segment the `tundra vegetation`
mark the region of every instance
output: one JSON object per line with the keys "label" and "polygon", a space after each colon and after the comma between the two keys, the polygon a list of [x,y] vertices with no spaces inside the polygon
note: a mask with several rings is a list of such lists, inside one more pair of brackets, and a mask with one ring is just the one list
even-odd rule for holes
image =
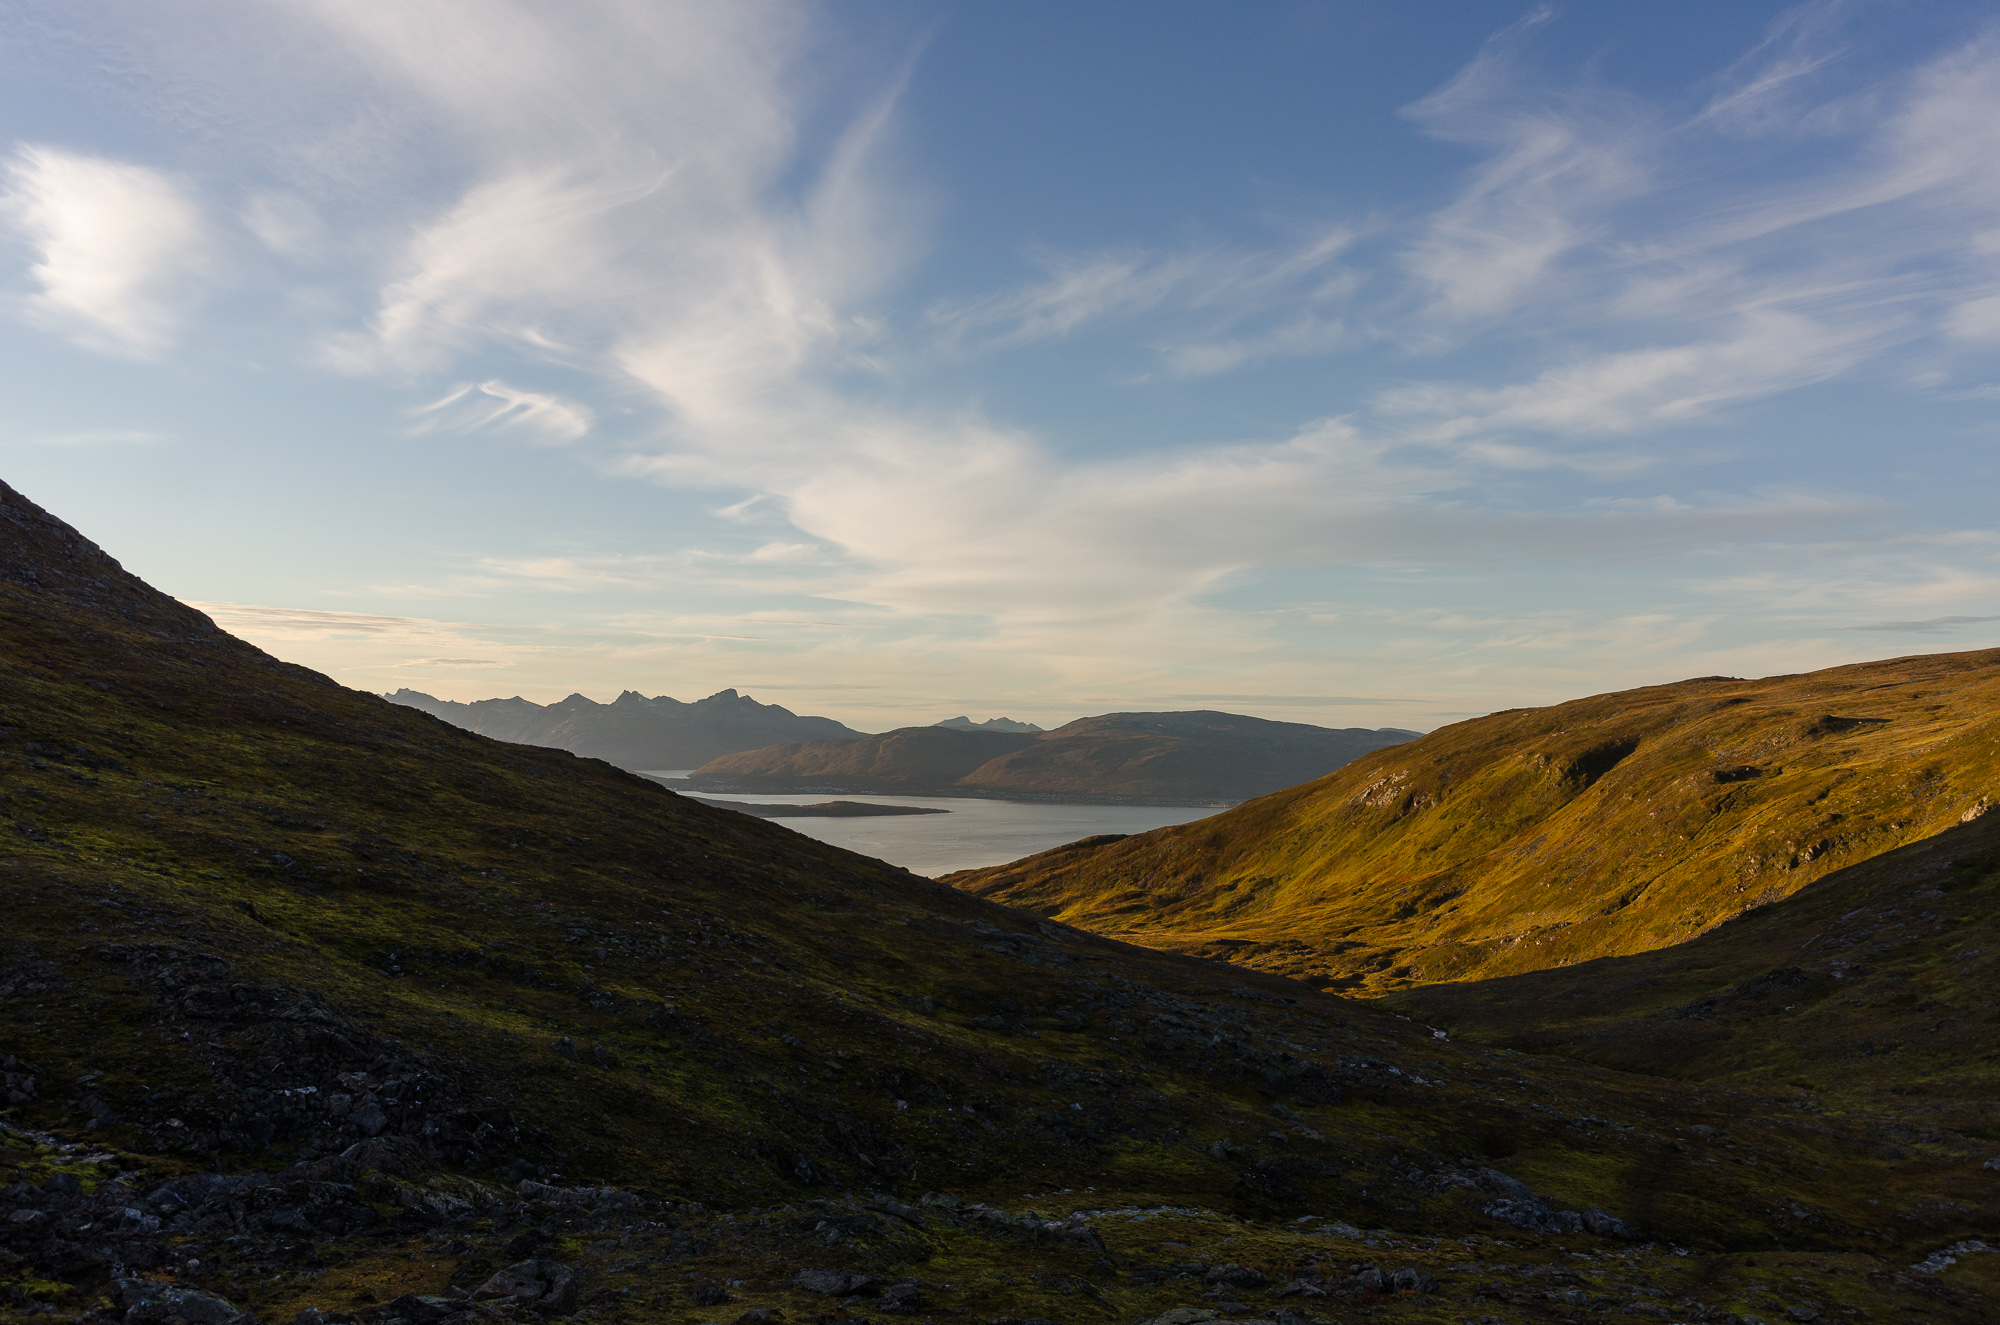
{"label": "tundra vegetation", "polygon": [[[980,1322],[1398,1321],[1992,1319],[2000,1120],[1993,1117],[1990,927],[1995,818],[1977,817],[1671,949],[1609,958],[1613,996],[1572,998],[1578,966],[1514,979],[1557,982],[1437,1011],[1331,995],[1285,975],[1128,943],[910,875],[557,749],[502,744],[270,658],[129,575],[75,531],[0,485],[0,897],[0,1315],[162,1322],[831,1321],[899,1316]],[[1907,825],[1841,851],[1916,840],[1941,798],[1913,793]],[[1668,1020],[1659,1058],[1620,1025]]]}

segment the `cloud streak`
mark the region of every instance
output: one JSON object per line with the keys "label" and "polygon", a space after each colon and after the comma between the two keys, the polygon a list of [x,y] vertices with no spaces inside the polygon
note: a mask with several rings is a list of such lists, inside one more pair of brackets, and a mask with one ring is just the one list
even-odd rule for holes
{"label": "cloud streak", "polygon": [[588,435],[594,422],[594,414],[586,405],[551,394],[518,389],[496,378],[475,384],[460,384],[439,399],[415,410],[416,433],[442,431],[463,434],[492,430],[520,432],[542,442],[557,445],[576,442]]}
{"label": "cloud streak", "polygon": [[1835,628],[1841,630],[1863,632],[1930,634],[1943,634],[1960,625],[2000,621],[2000,615],[1977,616],[1973,615],[1950,615],[1918,620],[1890,621]]}

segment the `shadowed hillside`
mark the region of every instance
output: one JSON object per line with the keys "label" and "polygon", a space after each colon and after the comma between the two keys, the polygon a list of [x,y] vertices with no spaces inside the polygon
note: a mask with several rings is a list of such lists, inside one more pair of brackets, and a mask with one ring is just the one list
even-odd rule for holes
{"label": "shadowed hillside", "polygon": [[[1487,981],[1434,985],[1392,994],[1390,1005],[1480,1041],[1690,1079],[1757,1079],[1838,1095],[1864,1090],[1949,1100],[2000,1099],[2000,1022],[1992,998],[2000,983],[2000,814],[1985,814],[1962,826],[1829,875],[1782,901],[1755,909],[1676,947]],[[1997,1109],[1976,1124],[1991,1128],[2000,1118]]]}
{"label": "shadowed hillside", "polygon": [[545,707],[517,697],[463,703],[443,700],[404,688],[385,697],[392,702],[417,709],[471,731],[503,741],[555,747],[633,770],[690,769],[723,755],[787,741],[854,740],[864,735],[828,718],[796,715],[781,706],[762,704],[729,688],[690,704],[665,696],[650,698],[626,690],[610,704],[599,704],[578,693]]}
{"label": "shadowed hillside", "polygon": [[1077,720],[1045,734],[950,726],[902,729],[851,743],[820,742],[776,747],[720,758],[696,770],[698,785],[769,792],[809,787],[854,792],[941,792],[1196,804],[1243,799],[1316,778],[1366,752],[1413,739],[1418,733],[1396,729],[1330,729],[1217,712],[1115,713]]}
{"label": "shadowed hillside", "polygon": [[1035,739],[1030,734],[952,728],[941,726],[904,728],[854,741],[824,741],[777,745],[718,758],[696,769],[690,780],[694,786],[777,792],[819,787],[856,792],[921,792],[952,786],[990,760]]}
{"label": "shadowed hillside", "polygon": [[1483,717],[1359,759],[1330,776],[1203,820],[1090,847],[1073,846],[948,879],[959,888],[1083,927],[1165,949],[1200,953],[1338,988],[1377,991],[1545,968],[1679,943],[1755,905],[1787,896],[1830,871],[1944,830],[1983,802],[2000,786],[2000,650],[1890,660],[1754,681],[1710,677]]}
{"label": "shadowed hillside", "polygon": [[[48,1315],[130,1324],[462,1325],[550,1317],[665,1323],[764,1309],[807,1321],[873,1312],[1124,1323],[1202,1302],[1420,1321],[1545,1319],[1549,1292],[1701,1314],[1920,1310],[1936,1321],[1988,1318],[1976,1269],[1948,1279],[1901,1269],[1989,1227],[1983,1143],[1959,1136],[1891,1152],[1894,1120],[1860,1112],[1798,1131],[1789,1102],[1450,1043],[1406,1020],[1267,976],[1127,946],[1022,915],[553,749],[499,744],[270,658],[132,578],[83,538],[0,484],[0,805],[11,845],[0,867],[0,1318]],[[1741,1170],[1677,1163],[1689,1132],[1727,1116]]]}

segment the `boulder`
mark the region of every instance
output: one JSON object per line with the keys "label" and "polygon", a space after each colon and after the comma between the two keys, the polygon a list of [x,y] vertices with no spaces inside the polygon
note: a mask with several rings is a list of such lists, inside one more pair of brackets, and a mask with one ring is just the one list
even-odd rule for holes
{"label": "boulder", "polygon": [[1253,1288],[1261,1286],[1267,1282],[1267,1277],[1255,1269],[1235,1263],[1226,1263],[1209,1267],[1203,1276],[1204,1282],[1211,1285],[1235,1288]]}
{"label": "boulder", "polygon": [[916,1314],[922,1311],[925,1305],[919,1284],[914,1282],[903,1282],[891,1286],[883,1291],[879,1300],[879,1307],[883,1312],[893,1314]]}
{"label": "boulder", "polygon": [[808,1268],[796,1271],[791,1280],[792,1286],[828,1297],[845,1297],[864,1293],[876,1287],[876,1281],[868,1275],[829,1269]]}
{"label": "boulder", "polygon": [[1219,1313],[1212,1308],[1196,1307],[1181,1307],[1171,1309],[1151,1319],[1146,1325],[1193,1325],[1217,1319]]}
{"label": "boulder", "polygon": [[538,1259],[519,1262],[495,1273],[471,1295],[474,1301],[504,1301],[526,1306],[545,1314],[567,1314],[575,1309],[577,1298],[577,1274],[571,1267],[554,1260]]}
{"label": "boulder", "polygon": [[404,1294],[388,1302],[381,1310],[383,1317],[412,1322],[416,1325],[431,1325],[464,1309],[464,1302],[443,1297],[412,1294]]}
{"label": "boulder", "polygon": [[188,1325],[225,1325],[242,1314],[237,1307],[224,1298],[194,1288],[135,1279],[121,1279],[114,1284],[114,1299],[125,1308],[124,1319],[128,1325],[148,1325],[177,1317]]}
{"label": "boulder", "polygon": [[1633,1236],[1629,1228],[1623,1222],[1600,1208],[1591,1207],[1582,1213],[1582,1222],[1585,1229],[1595,1235],[1626,1240],[1631,1240]]}

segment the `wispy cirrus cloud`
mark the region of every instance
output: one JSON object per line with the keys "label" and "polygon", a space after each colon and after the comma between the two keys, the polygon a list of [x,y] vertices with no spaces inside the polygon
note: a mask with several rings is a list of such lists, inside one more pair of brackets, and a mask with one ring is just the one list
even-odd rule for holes
{"label": "wispy cirrus cloud", "polygon": [[442,431],[464,434],[497,429],[526,435],[538,441],[558,445],[579,441],[589,433],[596,417],[587,405],[549,393],[536,392],[514,387],[496,378],[481,382],[460,384],[438,399],[413,411],[415,433]]}
{"label": "wispy cirrus cloud", "polygon": [[1834,628],[1846,631],[1887,633],[1939,634],[1949,633],[1955,626],[2000,621],[2000,615],[1948,615],[1918,620],[1886,621]]}
{"label": "wispy cirrus cloud", "polygon": [[173,344],[214,258],[210,230],[191,191],[169,174],[148,167],[41,145],[22,145],[5,167],[7,189],[0,197],[0,213],[35,255],[27,274],[38,288],[26,297],[23,310],[35,320],[98,353],[141,360],[157,358]]}
{"label": "wispy cirrus cloud", "polygon": [[1190,322],[1186,332],[1152,346],[1167,376],[1190,378],[1228,371],[1258,359],[1330,353],[1354,336],[1338,311],[1350,302],[1361,277],[1339,261],[1362,233],[1352,225],[1323,227],[1291,243],[1260,250],[1215,246],[1162,254],[1133,250],[1076,255],[1040,254],[1041,279],[969,301],[934,305],[925,316],[930,327],[953,352],[987,353],[1067,336],[1108,323],[1126,322],[1166,308]]}

